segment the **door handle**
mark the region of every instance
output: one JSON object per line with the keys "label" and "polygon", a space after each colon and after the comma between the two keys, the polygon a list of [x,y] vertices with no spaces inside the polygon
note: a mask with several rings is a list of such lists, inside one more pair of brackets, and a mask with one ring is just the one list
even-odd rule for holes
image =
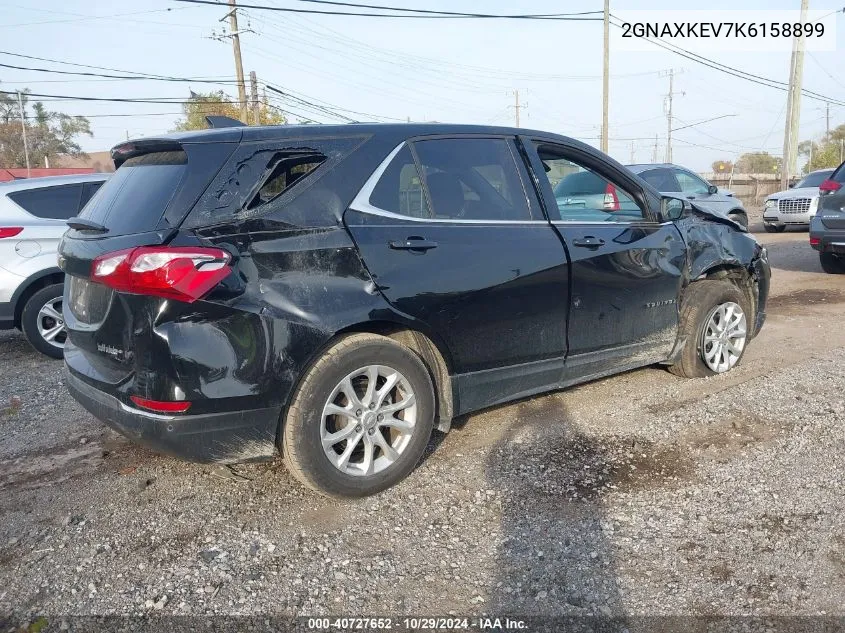
{"label": "door handle", "polygon": [[588,248],[592,249],[596,249],[604,245],[605,241],[603,239],[592,236],[586,236],[581,238],[577,238],[573,240],[573,245],[575,246]]}
{"label": "door handle", "polygon": [[696,199],[696,196],[694,195],[690,195],[686,197],[688,198],[686,199],[692,200]]}
{"label": "door handle", "polygon": [[395,240],[388,243],[390,249],[397,250],[407,250],[419,252],[423,252],[437,247],[439,243],[420,237],[412,236],[402,240]]}

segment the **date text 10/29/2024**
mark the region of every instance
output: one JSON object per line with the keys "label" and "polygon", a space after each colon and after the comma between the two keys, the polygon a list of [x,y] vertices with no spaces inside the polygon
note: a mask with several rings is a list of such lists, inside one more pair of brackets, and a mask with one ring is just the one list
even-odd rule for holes
{"label": "date text 10/29/2024", "polygon": [[305,625],[306,630],[315,631],[378,631],[385,630],[420,631],[475,630],[486,631],[524,631],[528,630],[528,625],[524,620],[509,618],[483,617],[464,618],[458,617],[403,617],[399,618],[383,617],[316,617],[312,618],[302,618],[300,622]]}

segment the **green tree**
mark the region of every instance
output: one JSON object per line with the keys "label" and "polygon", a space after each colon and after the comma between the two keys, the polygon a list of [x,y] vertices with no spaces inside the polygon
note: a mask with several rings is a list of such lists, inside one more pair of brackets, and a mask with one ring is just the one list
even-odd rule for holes
{"label": "green tree", "polygon": [[[23,91],[21,96],[24,110],[28,151],[31,166],[45,166],[45,159],[54,160],[58,155],[85,156],[78,139],[82,136],[93,136],[88,119],[47,110],[41,102],[30,103],[27,91]],[[26,160],[21,125],[20,110],[16,94],[0,93],[0,166],[9,167],[26,167]]]}
{"label": "green tree", "polygon": [[845,123],[837,127],[823,137],[821,141],[817,142],[811,140],[803,141],[799,144],[799,155],[806,157],[803,169],[805,173],[819,169],[836,167],[842,162],[845,148]]}
{"label": "green tree", "polygon": [[712,163],[712,171],[715,173],[730,173],[733,168],[733,162],[729,160],[717,160]]}
{"label": "green tree", "polygon": [[775,173],[779,171],[783,160],[779,157],[775,157],[764,151],[759,152],[750,152],[741,155],[737,161],[735,171],[739,173]]}
{"label": "green tree", "polygon": [[[241,112],[237,102],[231,99],[222,90],[205,93],[196,93],[191,91],[191,99],[183,104],[183,118],[177,120],[174,130],[181,131],[205,129],[208,127],[205,117],[210,115],[225,116],[240,120]],[[267,103],[259,103],[259,116],[261,125],[277,125],[286,123],[285,117],[277,111],[272,109]]]}

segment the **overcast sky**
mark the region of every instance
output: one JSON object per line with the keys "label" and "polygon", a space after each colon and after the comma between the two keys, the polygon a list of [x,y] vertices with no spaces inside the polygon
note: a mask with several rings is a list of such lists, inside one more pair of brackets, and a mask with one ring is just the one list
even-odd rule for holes
{"label": "overcast sky", "polygon": [[[522,126],[553,131],[598,145],[601,117],[602,23],[510,20],[397,20],[328,16],[303,16],[250,9],[241,12],[242,41],[244,71],[309,100],[361,113],[348,115],[361,120],[387,119],[514,124],[513,90],[520,91]],[[734,115],[675,133],[674,162],[705,172],[715,159],[730,159],[745,151],[765,150],[781,154],[786,93],[720,73],[655,47],[652,52],[619,51],[619,30],[611,29],[610,154],[624,162],[634,161],[650,163],[658,134],[658,159],[663,161],[667,128],[664,106],[669,79],[660,71],[675,68],[674,128],[722,115]],[[218,8],[161,0],[110,2],[99,0],[1,0],[0,51],[153,74],[233,81],[234,67],[231,44],[210,39],[225,12]],[[220,87],[235,96],[235,85],[91,79],[0,68],[0,88],[71,96],[177,98]],[[178,105],[56,101],[49,108],[91,117],[95,136],[83,142],[87,151],[103,150],[126,138],[164,133],[172,127],[180,109]],[[549,1],[375,0],[366,3],[458,11],[550,13],[601,10],[602,0]],[[845,102],[845,18],[837,19],[837,52],[817,52],[805,58],[804,87]],[[788,79],[789,53],[753,53],[717,51],[707,56],[740,69],[784,81]],[[801,138],[818,137],[825,129],[825,103],[802,99]],[[796,9],[800,0],[709,0],[707,7],[755,9]],[[676,14],[679,1],[611,0],[611,10],[664,9],[670,17]],[[0,62],[22,66],[86,70],[2,55]],[[336,119],[274,98],[274,104],[325,123]],[[253,0],[252,4],[314,8],[294,0]],[[830,106],[831,128],[845,121],[845,107]],[[811,9],[836,10],[835,0],[810,0]]]}

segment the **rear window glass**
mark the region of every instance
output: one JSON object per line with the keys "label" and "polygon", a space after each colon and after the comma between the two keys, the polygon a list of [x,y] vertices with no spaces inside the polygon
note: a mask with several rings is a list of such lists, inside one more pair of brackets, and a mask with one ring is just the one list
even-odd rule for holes
{"label": "rear window glass", "polygon": [[83,186],[82,197],[79,206],[80,211],[87,204],[94,195],[100,188],[104,182],[90,182],[88,183],[84,183]]}
{"label": "rear window glass", "polygon": [[91,199],[79,216],[105,226],[112,234],[122,234],[154,230],[171,200],[180,186],[187,169],[187,156],[183,150],[151,153],[131,158],[125,162]]}
{"label": "rear window glass", "polygon": [[672,174],[669,170],[660,169],[643,172],[639,174],[641,178],[650,184],[660,192],[679,192],[680,188]]}
{"label": "rear window glass", "polygon": [[68,219],[77,215],[82,191],[82,184],[56,186],[25,190],[9,193],[8,197],[29,213],[39,218],[52,219]]}

